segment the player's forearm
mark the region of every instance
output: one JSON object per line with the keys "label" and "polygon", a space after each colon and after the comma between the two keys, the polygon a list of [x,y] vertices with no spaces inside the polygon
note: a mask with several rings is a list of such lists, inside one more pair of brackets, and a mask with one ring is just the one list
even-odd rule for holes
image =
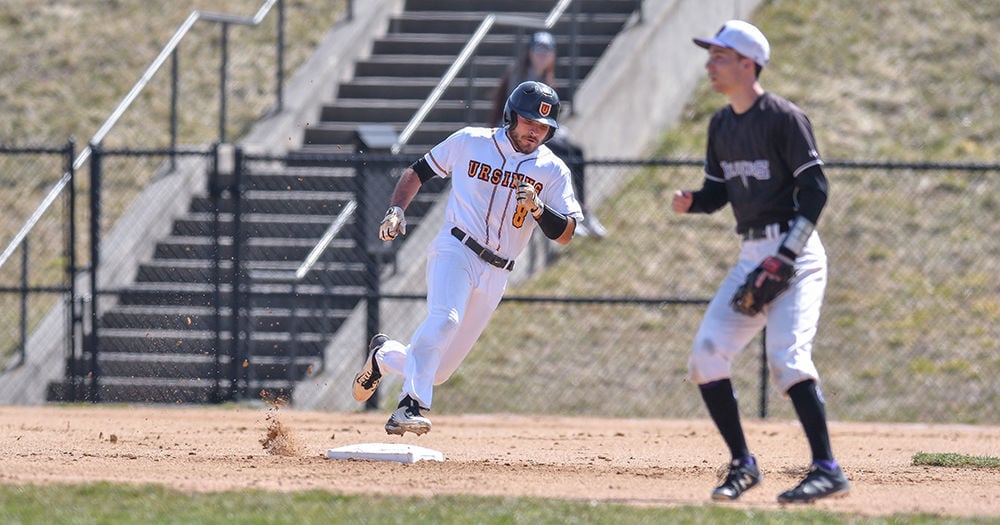
{"label": "player's forearm", "polygon": [[576,220],[572,217],[568,217],[568,220],[566,228],[560,237],[553,240],[560,244],[565,245],[569,244],[573,237],[576,225]]}
{"label": "player's forearm", "polygon": [[397,183],[390,199],[389,206],[398,206],[405,210],[416,195],[422,185],[420,178],[412,168],[407,168]]}

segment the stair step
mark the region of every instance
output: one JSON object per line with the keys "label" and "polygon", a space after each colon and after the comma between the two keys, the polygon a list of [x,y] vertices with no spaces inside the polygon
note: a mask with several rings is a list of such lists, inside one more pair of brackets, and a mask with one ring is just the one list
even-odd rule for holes
{"label": "stair step", "polygon": [[[101,402],[126,403],[203,404],[221,401],[228,394],[229,380],[221,381],[217,393],[215,382],[209,379],[189,379],[121,378],[108,377],[98,381],[98,397]],[[77,380],[75,396],[71,397],[67,394],[73,391],[66,380],[48,384],[47,401],[54,402],[63,402],[72,399],[79,401],[94,401],[91,397],[91,384],[89,380]],[[295,392],[289,391],[288,381],[272,380],[254,382],[252,395],[256,399],[265,396],[275,397],[280,396],[290,400]],[[213,392],[222,397],[213,399]]]}
{"label": "stair step", "polygon": [[[116,328],[101,328],[99,332],[99,351],[101,355],[115,353],[138,353],[150,355],[191,355],[214,356],[216,342],[214,332],[195,330],[132,329]],[[249,342],[249,352],[251,356],[282,356],[321,357],[326,343],[326,335],[311,333],[299,333],[294,340],[289,334],[276,332],[258,332]],[[219,338],[219,351],[226,355],[231,349],[231,340],[226,332]]]}
{"label": "stair step", "polygon": [[[102,328],[127,329],[211,331],[215,323],[215,308],[199,306],[152,305],[118,305],[102,316]],[[351,312],[345,309],[298,308],[252,308],[249,313],[254,332],[263,331],[293,331],[298,334],[310,332],[319,334],[335,332]],[[230,330],[232,321],[230,308],[220,308],[220,322],[223,330]]]}
{"label": "stair step", "polygon": [[[420,77],[406,78],[369,76],[367,77],[358,77],[339,85],[336,103],[347,102],[354,98],[387,100],[419,98],[423,102],[440,81],[440,77]],[[491,98],[498,85],[499,79],[484,78],[474,78],[473,83],[473,98],[487,100]],[[442,95],[442,99],[449,100],[464,100],[468,95],[468,77],[455,79]],[[561,83],[557,82],[555,86],[558,92]]]}
{"label": "stair step", "polygon": [[[354,199],[354,194],[347,192],[292,191],[246,191],[241,206],[241,213],[266,213],[303,215],[316,214],[331,216],[339,213],[347,202]],[[210,212],[214,209],[211,199],[203,196],[193,198],[190,210],[194,212]],[[233,213],[234,201],[226,194],[219,202],[219,211],[225,213]]]}
{"label": "stair step", "polygon": [[[522,12],[531,12],[536,15],[549,13],[557,5],[557,0],[538,0],[531,2],[512,2],[508,0],[478,0],[474,4],[466,0],[407,0],[405,6],[405,12],[436,11],[454,12],[459,11],[472,11],[470,4],[474,5],[475,11],[500,13],[513,11]],[[641,3],[636,0],[577,0],[574,2],[582,13],[601,12],[631,13]],[[570,16],[572,7],[565,16]]]}
{"label": "stair step", "polygon": [[[297,286],[268,284],[270,285],[251,285],[249,292],[242,295],[243,307],[276,308],[313,308],[343,310],[352,309],[367,293],[367,288],[360,286],[335,286],[303,285]],[[214,287],[208,283],[136,283],[116,292],[120,305],[148,305],[199,306],[208,307],[213,305]],[[232,301],[231,286],[221,285],[220,307],[229,307]]]}
{"label": "stair step", "polygon": [[[455,56],[421,56],[417,57],[406,55],[378,55],[356,63],[355,74],[360,77],[367,76],[394,77],[433,76],[441,77],[452,66]],[[497,79],[501,78],[511,63],[511,57],[479,57],[475,61],[468,63],[459,70],[456,82],[466,77],[470,68],[474,68],[475,76]],[[583,78],[597,62],[597,57],[578,57],[575,63],[575,70],[578,78]],[[569,78],[573,68],[573,60],[569,57],[557,57],[556,78]]]}
{"label": "stair step", "polygon": [[[326,144],[343,144],[348,143],[352,140],[356,129],[367,122],[319,122],[305,130],[305,144],[309,145]],[[424,152],[434,145],[440,142],[465,125],[448,122],[424,122],[418,127],[409,140],[409,144]],[[406,122],[397,121],[395,122],[383,122],[399,131],[405,127]]]}
{"label": "stair step", "polygon": [[[298,238],[318,240],[335,220],[337,216],[312,215],[244,214],[241,223],[242,232],[251,237],[271,237]],[[213,213],[208,212],[191,212],[175,220],[172,235],[177,236],[212,236]],[[219,217],[219,231],[221,236],[232,236],[234,231],[233,214],[223,212]],[[355,218],[351,216],[339,234],[340,238],[353,238],[355,223]]]}
{"label": "stair step", "polygon": [[[390,54],[410,54],[422,56],[435,55],[457,56],[468,42],[470,34],[423,34],[405,33],[395,34],[391,33],[374,43],[372,55]],[[601,54],[610,43],[611,37],[607,35],[578,35],[575,42],[571,42],[571,35],[555,35],[557,56],[571,56],[571,44],[576,46],[578,56],[596,56]],[[501,57],[509,63],[515,59],[515,52],[518,42],[518,36],[514,34],[490,34],[484,38],[476,48],[476,56],[481,57]],[[529,42],[529,36],[520,36],[520,44],[526,46]]]}
{"label": "stair step", "polygon": [[[415,99],[395,100],[363,99],[350,99],[336,102],[323,108],[321,114],[321,121],[367,121],[374,122],[390,120],[407,121],[416,113],[424,101]],[[441,121],[483,123],[489,120],[493,109],[493,102],[489,100],[476,100],[469,103],[465,101],[441,100],[425,117],[432,121]]]}
{"label": "stair step", "polygon": [[[211,260],[155,259],[139,266],[136,282],[181,283],[197,283],[212,282],[215,270]],[[365,283],[366,271],[364,264],[360,262],[318,262],[311,268],[310,272],[297,282],[304,284],[359,285]],[[245,264],[244,268],[251,281],[286,281],[294,279],[294,275],[301,263],[297,261],[256,261]],[[232,281],[232,261],[220,261],[219,278],[224,282]]]}
{"label": "stair step", "polygon": [[[121,353],[100,354],[98,365],[101,379],[116,378],[199,379],[213,379],[217,372],[222,379],[231,374],[231,362],[228,356],[221,356],[217,365],[213,355],[188,355]],[[289,358],[283,357],[253,356],[244,367],[241,363],[240,368],[249,368],[250,377],[265,380],[300,380],[309,376],[319,368],[319,359],[311,356],[301,356],[291,360],[295,363],[289,366]],[[91,359],[89,355],[85,355],[76,361],[76,370],[82,376],[88,376],[91,371]]]}
{"label": "stair step", "polygon": [[[271,191],[282,192],[295,191],[318,192],[333,192],[354,193],[357,188],[356,178],[357,172],[354,166],[346,167],[329,166],[331,167],[312,167],[298,168],[294,167],[276,168],[284,171],[256,171],[244,181],[246,189],[252,191]],[[225,187],[231,186],[233,182],[233,175],[220,176],[219,181],[220,186]]]}
{"label": "stair step", "polygon": [[[392,17],[389,24],[390,32],[399,33],[465,34],[470,35],[474,33],[481,23],[486,13],[463,10],[453,12],[435,11],[421,11],[405,12]],[[630,15],[625,13],[586,13],[577,21],[580,34],[614,36],[621,30]],[[569,34],[572,30],[573,20],[568,16],[563,16],[549,31],[555,34]],[[495,25],[490,32],[494,34],[515,34],[525,29],[506,25]],[[540,13],[519,11],[506,13],[513,16],[524,16],[536,19],[540,18]]]}
{"label": "stair step", "polygon": [[[241,249],[242,261],[256,261],[265,260],[302,262],[317,243],[315,239],[287,238],[251,238]],[[213,239],[206,236],[171,236],[157,243],[153,257],[172,259],[211,259],[213,255]],[[358,260],[357,245],[353,239],[335,238],[320,257],[319,261],[345,261]],[[221,237],[219,247],[220,257],[225,259],[233,257],[232,238]]]}

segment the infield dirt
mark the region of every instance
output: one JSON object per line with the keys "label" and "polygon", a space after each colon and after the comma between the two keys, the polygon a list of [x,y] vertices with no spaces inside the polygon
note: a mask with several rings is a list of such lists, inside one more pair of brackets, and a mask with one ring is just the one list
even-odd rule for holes
{"label": "infield dirt", "polygon": [[[728,457],[721,440],[708,420],[657,420],[430,414],[435,427],[425,436],[388,437],[382,428],[388,413],[327,413],[252,407],[178,408],[79,406],[43,406],[39,407],[0,407],[0,484],[78,483],[99,481],[160,484],[184,491],[219,491],[249,488],[280,491],[321,490],[346,494],[416,495],[457,494],[542,497],[655,506],[709,505],[708,495]],[[928,513],[957,516],[1000,516],[1000,470],[912,466],[912,456],[918,452],[949,452],[977,456],[1000,456],[1000,428],[991,426],[917,425],[832,422],[833,447],[854,487],[849,497],[815,502],[814,508],[869,516],[902,513]],[[779,510],[774,496],[798,482],[808,462],[808,448],[797,421],[746,420],[749,441],[763,468],[764,482],[729,507]],[[409,464],[325,459],[326,450],[352,443],[410,443],[443,451],[446,461]]]}

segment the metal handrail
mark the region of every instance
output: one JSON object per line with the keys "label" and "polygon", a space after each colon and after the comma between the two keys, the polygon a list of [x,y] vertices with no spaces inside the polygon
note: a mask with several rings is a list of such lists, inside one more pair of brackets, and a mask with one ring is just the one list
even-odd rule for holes
{"label": "metal handrail", "polygon": [[449,68],[421,106],[401,132],[396,142],[391,148],[392,154],[398,154],[406,144],[448,87],[494,25],[502,25],[547,30],[553,27],[571,4],[573,0],[560,0],[544,19],[526,16],[495,14],[488,14],[480,24]]}
{"label": "metal handrail", "polygon": [[356,201],[352,200],[347,203],[328,228],[317,244],[313,248],[297,269],[294,275],[296,281],[303,279],[309,272],[332,241],[343,228],[347,221],[354,213],[357,207]]}
{"label": "metal handrail", "polygon": [[259,25],[279,0],[266,0],[252,17],[248,17],[219,13],[194,10],[178,28],[160,53],[113,111],[75,159],[72,165],[73,169],[65,172],[0,255],[0,269],[17,249],[23,242],[26,237],[70,181],[72,172],[82,167],[92,154],[92,145],[100,144],[167,59],[172,54],[194,24],[199,20],[219,23],[252,26]]}

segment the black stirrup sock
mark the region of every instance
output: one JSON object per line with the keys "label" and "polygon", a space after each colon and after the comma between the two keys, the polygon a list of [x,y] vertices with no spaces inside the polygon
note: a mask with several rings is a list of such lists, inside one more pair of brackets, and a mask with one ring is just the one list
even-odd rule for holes
{"label": "black stirrup sock", "polygon": [[750,454],[741,424],[737,400],[730,379],[724,379],[704,384],[699,386],[702,397],[713,420],[730,450],[733,459],[748,458]]}
{"label": "black stirrup sock", "polygon": [[814,461],[821,460],[830,461],[834,459],[832,452],[826,418],[825,405],[821,398],[814,380],[806,380],[792,386],[787,392],[791,399],[799,419],[802,425],[810,446]]}

